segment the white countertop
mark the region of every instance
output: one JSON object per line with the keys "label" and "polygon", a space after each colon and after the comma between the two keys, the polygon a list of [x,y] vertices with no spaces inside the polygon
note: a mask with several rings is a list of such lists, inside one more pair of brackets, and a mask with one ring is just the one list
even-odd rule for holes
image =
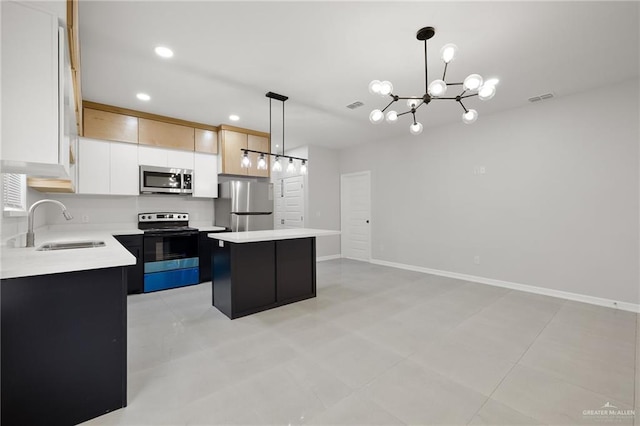
{"label": "white countertop", "polygon": [[[35,231],[35,247],[27,248],[12,248],[5,246],[0,247],[0,278],[4,279],[40,275],[132,265],[136,264],[136,258],[119,243],[112,235],[121,231],[93,230],[75,230],[68,229],[64,231],[43,229]],[[95,240],[104,241],[106,245],[102,247],[48,251],[36,251],[37,247],[48,242],[65,242],[86,241]],[[130,229],[119,235],[142,233],[134,229]]]}
{"label": "white countertop", "polygon": [[200,231],[209,231],[207,232],[223,231],[227,228],[224,227],[216,226],[210,224],[194,222],[189,222],[189,226],[197,229]]}
{"label": "white countertop", "polygon": [[[120,223],[110,224],[73,224],[51,225],[37,229],[35,233],[35,247],[29,248],[13,248],[4,245],[0,247],[0,278],[5,279],[77,271],[131,265],[135,265],[136,259],[112,236],[129,235],[141,235],[144,231],[137,229],[137,224]],[[102,247],[48,251],[35,251],[37,247],[49,242],[73,242],[95,240],[104,241],[106,245]],[[199,222],[193,222],[190,226],[204,232],[222,231],[226,228]],[[24,246],[24,233],[22,237]]]}
{"label": "white countertop", "polygon": [[260,231],[233,232],[209,234],[208,238],[216,239],[233,243],[244,243],[266,241],[290,239],[316,237],[336,235],[340,235],[340,231],[316,229],[304,228],[296,228],[294,229],[266,230]]}

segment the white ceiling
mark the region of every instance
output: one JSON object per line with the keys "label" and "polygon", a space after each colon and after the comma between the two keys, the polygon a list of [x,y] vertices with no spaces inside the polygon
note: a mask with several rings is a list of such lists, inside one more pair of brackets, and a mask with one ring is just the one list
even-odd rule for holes
{"label": "white ceiling", "polygon": [[[291,97],[286,103],[286,147],[314,144],[337,148],[383,138],[390,139],[408,134],[409,117],[402,117],[396,125],[369,123],[370,110],[384,107],[388,100],[368,94],[367,84],[373,79],[390,80],[400,96],[422,95],[424,91],[423,44],[415,39],[416,30],[427,25],[436,27],[436,34],[429,42],[429,80],[441,76],[443,68],[438,52],[445,43],[456,43],[459,56],[450,64],[446,79],[460,81],[472,73],[501,78],[497,94],[491,101],[469,100],[466,107],[478,109],[480,121],[485,115],[512,108],[528,107],[527,98],[553,91],[557,97],[639,76],[639,2],[288,2],[82,1],[80,5],[80,27],[83,97],[88,100],[211,124],[230,124],[263,131],[269,131],[269,103],[264,93],[272,91]],[[421,108],[416,118],[426,127],[446,123],[460,123],[461,108],[453,102],[438,101]],[[173,49],[176,56],[167,60],[154,55],[153,47],[163,44]],[[146,92],[153,98],[148,104],[135,99],[136,92]],[[366,105],[354,111],[345,106],[360,99]],[[233,113],[242,119],[232,124],[227,117]],[[274,101],[277,112],[282,104]],[[274,126],[282,126],[274,117]]]}

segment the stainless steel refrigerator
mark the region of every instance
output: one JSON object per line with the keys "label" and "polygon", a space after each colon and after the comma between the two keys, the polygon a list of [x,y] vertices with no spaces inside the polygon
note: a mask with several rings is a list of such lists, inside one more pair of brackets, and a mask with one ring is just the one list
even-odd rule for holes
{"label": "stainless steel refrigerator", "polygon": [[273,185],[269,183],[246,181],[230,181],[219,184],[219,197],[214,201],[215,219],[215,225],[225,227],[235,231],[246,231],[269,230],[274,228],[273,209]]}

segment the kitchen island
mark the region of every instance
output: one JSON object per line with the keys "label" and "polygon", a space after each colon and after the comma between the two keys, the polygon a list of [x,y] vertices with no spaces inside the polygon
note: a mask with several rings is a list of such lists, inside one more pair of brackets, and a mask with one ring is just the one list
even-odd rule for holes
{"label": "kitchen island", "polygon": [[339,235],[339,231],[300,228],[276,230],[220,233],[209,234],[209,238],[214,240],[212,251],[213,274],[212,279],[212,304],[229,318],[233,319],[270,309],[316,296],[316,261],[315,238],[324,236]]}

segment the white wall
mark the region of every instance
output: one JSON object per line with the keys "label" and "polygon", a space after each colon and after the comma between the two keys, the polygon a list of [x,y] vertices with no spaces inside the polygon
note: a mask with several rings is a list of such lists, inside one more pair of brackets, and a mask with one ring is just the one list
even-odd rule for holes
{"label": "white wall", "polygon": [[[308,220],[306,224],[309,228],[340,230],[340,157],[338,151],[318,146],[309,146],[309,167],[308,172],[307,195],[308,204],[307,215]],[[317,257],[322,257],[339,255],[341,250],[340,243],[340,236],[316,238],[316,251]]]}
{"label": "white wall", "polygon": [[[638,80],[608,88],[554,99],[491,116],[481,116],[471,127],[460,123],[432,129],[428,128],[418,137],[410,136],[405,126],[398,126],[398,139],[381,143],[369,143],[341,151],[341,173],[372,170],[372,258],[381,260],[483,277],[639,304],[639,131]],[[485,166],[486,174],[473,174],[476,166]],[[428,120],[428,110],[439,105],[430,105],[423,113]],[[480,256],[480,265],[474,264],[474,256]]]}

